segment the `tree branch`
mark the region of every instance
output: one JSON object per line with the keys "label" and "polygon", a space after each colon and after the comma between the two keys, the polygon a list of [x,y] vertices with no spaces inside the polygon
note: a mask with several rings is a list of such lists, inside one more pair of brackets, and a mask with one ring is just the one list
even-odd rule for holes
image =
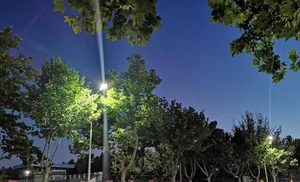
{"label": "tree branch", "polygon": [[187,171],[186,162],[182,163],[184,164],[184,171],[186,176],[190,181],[190,177],[187,173]]}
{"label": "tree branch", "polygon": [[227,166],[228,167],[223,166],[226,172],[227,172],[231,174],[236,178],[238,178],[238,174],[240,170],[240,169],[236,172],[238,173],[234,173],[231,169],[231,168]]}
{"label": "tree branch", "polygon": [[42,155],[40,163],[41,169],[43,169],[43,163],[45,155],[46,148],[48,144],[48,140],[50,139],[45,139],[45,144],[43,148]]}
{"label": "tree branch", "polygon": [[47,152],[46,165],[45,167],[48,168],[49,166],[49,161],[50,153],[50,149],[52,137],[50,137],[48,141],[47,148]]}
{"label": "tree branch", "polygon": [[136,155],[138,147],[139,139],[140,138],[136,137],[135,147],[132,155],[130,161],[128,165],[126,166],[125,171],[129,171],[127,170],[133,165]]}
{"label": "tree branch", "polygon": [[207,176],[208,176],[208,174],[196,160],[196,163],[202,172]]}
{"label": "tree branch", "polygon": [[257,180],[259,178],[260,174],[260,167],[257,165],[256,165],[258,169],[258,175],[256,176],[253,174],[250,168],[249,161],[247,164],[249,172],[251,175],[251,176]]}
{"label": "tree branch", "polygon": [[4,159],[3,155],[4,157],[5,152],[3,151],[1,155],[0,160],[3,160]]}
{"label": "tree branch", "polygon": [[62,140],[62,139],[61,137],[57,143],[55,150],[50,161],[51,164],[53,160],[55,155]]}

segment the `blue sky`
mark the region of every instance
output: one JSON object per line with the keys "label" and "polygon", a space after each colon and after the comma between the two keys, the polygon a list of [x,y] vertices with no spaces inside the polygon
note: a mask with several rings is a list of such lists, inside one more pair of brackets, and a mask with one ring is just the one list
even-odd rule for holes
{"label": "blue sky", "polygon": [[[169,99],[175,99],[182,102],[184,106],[193,106],[199,111],[204,110],[209,119],[218,121],[219,126],[229,131],[234,121],[238,120],[244,110],[259,111],[268,117],[270,113],[272,126],[283,125],[283,135],[290,134],[295,137],[300,137],[298,130],[300,126],[299,118],[300,88],[299,84],[300,74],[289,72],[283,82],[272,86],[271,103],[271,109],[269,113],[269,101],[270,77],[262,73],[258,73],[256,68],[252,66],[250,55],[241,55],[234,57],[229,56],[229,42],[239,36],[239,32],[233,28],[215,24],[209,22],[210,10],[205,1],[192,0],[188,3],[178,0],[166,1],[160,0],[157,6],[157,10],[162,19],[162,26],[159,31],[155,32],[145,48],[131,47],[125,40],[113,42],[104,42],[106,70],[113,69],[118,72],[126,70],[127,66],[126,58],[136,52],[141,54],[146,59],[148,68],[154,68],[162,79],[162,83],[155,92],[161,96],[165,96]],[[62,14],[53,12],[52,0],[46,1],[33,0],[29,1],[10,0],[1,3],[0,20],[0,26],[2,30],[9,25],[13,25],[13,32],[22,36],[24,40],[20,43],[20,51],[26,55],[35,55],[34,66],[39,67],[45,60],[49,60],[51,56],[60,56],[67,62],[69,66],[75,68],[91,82],[94,88],[98,87],[101,79],[100,65],[98,55],[96,36],[89,35],[83,32],[76,36],[69,26],[64,21]],[[299,44],[293,41],[286,42],[280,41],[276,46],[276,51],[286,60],[288,51],[293,47],[299,48]],[[63,141],[54,162],[66,161],[73,157],[68,152],[69,141]],[[19,160],[15,158],[10,161],[0,161],[0,166],[10,166],[18,164]],[[41,140],[36,142],[38,146],[42,144]]]}

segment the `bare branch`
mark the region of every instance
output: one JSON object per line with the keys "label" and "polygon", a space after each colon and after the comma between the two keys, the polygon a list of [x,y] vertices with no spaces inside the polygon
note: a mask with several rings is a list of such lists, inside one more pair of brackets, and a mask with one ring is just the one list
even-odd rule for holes
{"label": "bare branch", "polygon": [[61,137],[57,143],[55,150],[50,161],[51,164],[53,160],[55,155],[62,140],[62,139]]}
{"label": "bare branch", "polygon": [[208,174],[196,160],[196,163],[202,172],[207,176],[208,176]]}
{"label": "bare branch", "polygon": [[131,159],[128,165],[126,166],[125,171],[129,171],[127,170],[130,169],[134,162],[136,155],[138,147],[139,140],[137,136],[136,139],[135,147],[133,153],[131,157]]}
{"label": "bare branch", "polygon": [[248,166],[248,170],[251,175],[251,176],[257,180],[259,178],[260,174],[260,167],[257,165],[256,165],[258,169],[258,175],[256,176],[253,174],[250,168],[249,161],[247,165]]}
{"label": "bare branch", "polygon": [[45,138],[45,143],[43,148],[42,155],[41,159],[40,164],[41,169],[43,170],[43,164],[45,153],[48,143],[48,139],[49,141],[48,137],[46,140]]}
{"label": "bare branch", "polygon": [[1,155],[0,160],[3,160],[4,159],[3,155],[4,157],[5,152],[3,151]]}

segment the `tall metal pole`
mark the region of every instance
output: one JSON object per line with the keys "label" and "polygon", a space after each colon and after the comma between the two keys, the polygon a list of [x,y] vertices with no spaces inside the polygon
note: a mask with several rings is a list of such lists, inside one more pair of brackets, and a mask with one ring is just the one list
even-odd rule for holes
{"label": "tall metal pole", "polygon": [[91,161],[92,147],[92,122],[90,122],[90,131],[89,146],[89,157],[88,161],[89,159],[88,166],[88,182],[91,180]]}
{"label": "tall metal pole", "polygon": [[[110,162],[109,158],[109,154],[108,150],[110,150],[108,142],[108,123],[107,119],[106,104],[104,101],[103,119],[103,141],[104,145],[103,158],[103,182],[105,182],[110,179],[110,166],[109,162]],[[106,92],[107,91],[103,90],[104,97],[106,98]]]}
{"label": "tall metal pole", "polygon": [[[29,158],[30,148],[28,145],[27,156],[27,171],[29,171],[29,167],[30,165],[29,162]],[[27,176],[27,182],[29,182],[29,176],[30,172]]]}
{"label": "tall metal pole", "polygon": [[180,162],[180,182],[182,182],[182,167]]}
{"label": "tall metal pole", "polygon": [[[102,83],[105,83],[105,74],[104,59],[103,40],[102,29],[101,22],[102,24],[101,18],[100,5],[99,0],[94,0],[94,4],[96,15],[95,13],[96,23],[97,21],[96,26],[99,31],[97,34],[97,39],[99,52],[101,73],[102,79]],[[103,161],[103,181],[101,182],[106,182],[106,180],[110,179],[110,172],[109,155],[108,150],[110,150],[108,143],[108,127],[107,118],[106,107],[106,103],[104,103],[103,118],[103,142],[104,146]],[[105,98],[106,96],[105,90],[104,89],[103,92]]]}

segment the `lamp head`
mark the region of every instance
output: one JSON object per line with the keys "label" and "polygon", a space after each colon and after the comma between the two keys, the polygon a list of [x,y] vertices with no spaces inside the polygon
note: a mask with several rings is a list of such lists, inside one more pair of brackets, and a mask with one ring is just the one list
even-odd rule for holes
{"label": "lamp head", "polygon": [[100,87],[100,90],[103,91],[107,90],[108,86],[107,83],[102,83]]}

